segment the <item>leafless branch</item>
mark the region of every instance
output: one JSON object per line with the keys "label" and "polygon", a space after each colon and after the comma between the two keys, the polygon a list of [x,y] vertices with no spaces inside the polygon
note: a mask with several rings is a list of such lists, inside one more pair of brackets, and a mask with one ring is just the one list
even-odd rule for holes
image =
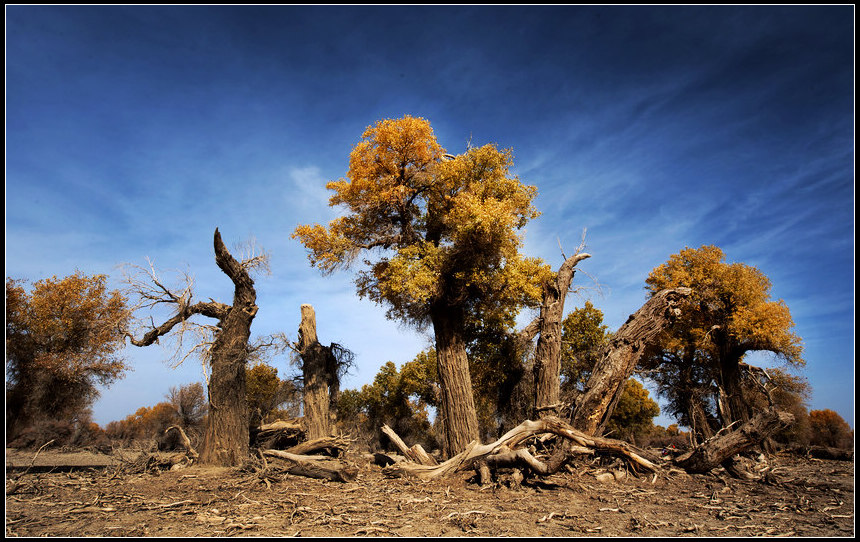
{"label": "leafless branch", "polygon": [[256,244],[256,237],[252,237],[243,242],[235,244],[233,252],[238,255],[240,267],[248,273],[256,272],[263,275],[268,275],[271,273],[270,266],[270,255]]}

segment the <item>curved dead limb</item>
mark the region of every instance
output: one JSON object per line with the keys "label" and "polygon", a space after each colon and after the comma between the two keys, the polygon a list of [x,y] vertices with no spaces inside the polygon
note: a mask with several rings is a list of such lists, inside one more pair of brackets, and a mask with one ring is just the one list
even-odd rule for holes
{"label": "curved dead limb", "polygon": [[585,449],[620,456],[649,471],[656,471],[659,467],[645,456],[646,454],[623,442],[605,438],[588,436],[558,418],[547,418],[539,420],[527,420],[509,431],[495,442],[484,445],[474,441],[462,452],[441,464],[434,466],[422,465],[409,461],[400,462],[385,468],[385,473],[390,476],[412,475],[425,480],[436,479],[458,472],[473,469],[477,462],[484,461],[491,464],[516,460],[527,465],[539,474],[546,475],[556,472],[562,467],[568,456],[559,461],[544,464],[523,448],[516,448],[532,436],[548,433],[554,434],[571,441],[577,447],[570,453],[582,453]]}
{"label": "curved dead limb", "polygon": [[186,448],[186,453],[191,463],[199,459],[199,454],[193,446],[188,436],[180,426],[174,425],[167,428],[164,432],[166,436],[171,430],[175,430],[178,432],[182,445]]}
{"label": "curved dead limb", "polygon": [[397,434],[386,424],[382,426],[381,430],[407,459],[416,463],[423,465],[433,466],[438,465],[438,462],[424,450],[420,444],[414,444],[411,448],[407,446]]}

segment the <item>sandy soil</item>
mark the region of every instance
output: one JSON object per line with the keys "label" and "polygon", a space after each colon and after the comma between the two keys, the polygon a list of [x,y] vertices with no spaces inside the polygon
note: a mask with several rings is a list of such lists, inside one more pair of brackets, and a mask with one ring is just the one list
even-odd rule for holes
{"label": "sandy soil", "polygon": [[[602,481],[597,477],[611,466],[585,462],[565,473],[526,482],[516,490],[503,481],[482,487],[463,477],[431,482],[385,477],[381,468],[358,457],[351,458],[361,469],[355,482],[339,483],[294,476],[280,471],[275,458],[264,471],[257,465],[239,469],[192,467],[178,470],[134,469],[135,461],[93,455],[91,460],[111,466],[49,472],[42,466],[25,471],[7,468],[14,460],[28,464],[33,455],[7,450],[6,536],[341,536],[354,537],[399,536],[524,536],[535,537],[592,536],[763,536],[854,536],[854,462],[810,459],[784,454],[771,457],[755,467],[765,475],[758,481],[734,480],[721,471],[692,476],[674,471],[639,477],[618,470],[619,480]],[[40,461],[64,463],[58,454],[45,453]]]}

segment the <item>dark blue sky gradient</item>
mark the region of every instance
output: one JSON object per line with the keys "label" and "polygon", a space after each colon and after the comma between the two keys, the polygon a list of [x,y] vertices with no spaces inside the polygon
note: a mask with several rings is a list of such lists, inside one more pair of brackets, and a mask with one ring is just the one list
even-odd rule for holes
{"label": "dark blue sky gradient", "polygon": [[[358,367],[344,385],[354,388],[370,382],[383,362],[406,363],[427,345],[426,331],[406,329],[384,319],[384,309],[355,297],[351,271],[324,278],[308,266],[303,248],[289,236],[297,224],[329,221],[338,212],[328,208],[324,182],[344,176],[349,152],[370,123],[407,114],[429,118],[441,144],[454,154],[489,141],[513,150],[519,179],[538,187],[541,216],[526,228],[524,252],[560,264],[559,242],[571,254],[586,227],[590,254],[576,285],[587,289],[567,301],[571,310],[591,298],[613,330],[645,301],[644,281],[649,271],[686,246],[719,245],[731,260],[756,266],[773,280],[773,297],[786,300],[806,347],[806,375],[813,387],[810,408],[834,408],[854,426],[854,6],[662,7],[628,6],[582,7],[311,7],[7,6],[6,13],[6,276],[33,279],[75,272],[107,273],[118,286],[118,263],[144,264],[150,256],[158,267],[194,273],[198,298],[230,299],[230,283],[212,263],[211,236],[216,225],[230,243],[253,237],[272,255],[272,276],[257,279],[261,307],[254,331],[295,333],[301,302],[317,306],[321,339],[340,342],[356,351]],[[127,350],[135,371],[101,395],[94,416],[102,424],[161,401],[170,386],[201,380],[200,367],[192,361],[173,371],[163,363],[166,350]],[[754,361],[778,366],[768,355]],[[286,375],[286,359],[275,364]]]}

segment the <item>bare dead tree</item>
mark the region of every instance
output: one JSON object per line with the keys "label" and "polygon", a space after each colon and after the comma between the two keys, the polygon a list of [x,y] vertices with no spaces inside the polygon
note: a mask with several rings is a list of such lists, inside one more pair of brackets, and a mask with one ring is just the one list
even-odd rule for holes
{"label": "bare dead tree", "polygon": [[[174,314],[159,325],[152,321],[140,339],[127,332],[131,343],[140,347],[149,346],[173,331],[181,347],[186,332],[193,330],[197,332],[197,340],[190,349],[181,348],[176,352],[185,351],[179,362],[196,352],[209,364],[208,388],[209,414],[200,453],[200,463],[227,466],[241,465],[248,457],[249,433],[245,377],[245,366],[249,353],[250,326],[257,312],[256,293],[249,271],[266,263],[267,256],[255,253],[239,262],[229,253],[217,228],[214,234],[215,263],[234,283],[234,297],[231,305],[210,300],[206,302],[193,302],[192,282],[189,278],[180,292],[169,288],[160,280],[151,264],[146,281],[135,277],[128,280],[130,294],[137,299],[137,306],[151,309],[165,304],[173,308]],[[190,321],[196,314],[216,320],[217,324],[204,326]]]}
{"label": "bare dead tree", "polygon": [[519,333],[517,338],[520,345],[524,345],[538,335],[538,339],[532,369],[534,376],[534,394],[533,415],[538,418],[557,415],[561,412],[560,391],[562,322],[564,315],[565,301],[579,262],[590,257],[590,253],[583,253],[585,232],[583,232],[583,240],[572,257],[567,257],[552,278],[542,286],[543,294],[539,315]]}

